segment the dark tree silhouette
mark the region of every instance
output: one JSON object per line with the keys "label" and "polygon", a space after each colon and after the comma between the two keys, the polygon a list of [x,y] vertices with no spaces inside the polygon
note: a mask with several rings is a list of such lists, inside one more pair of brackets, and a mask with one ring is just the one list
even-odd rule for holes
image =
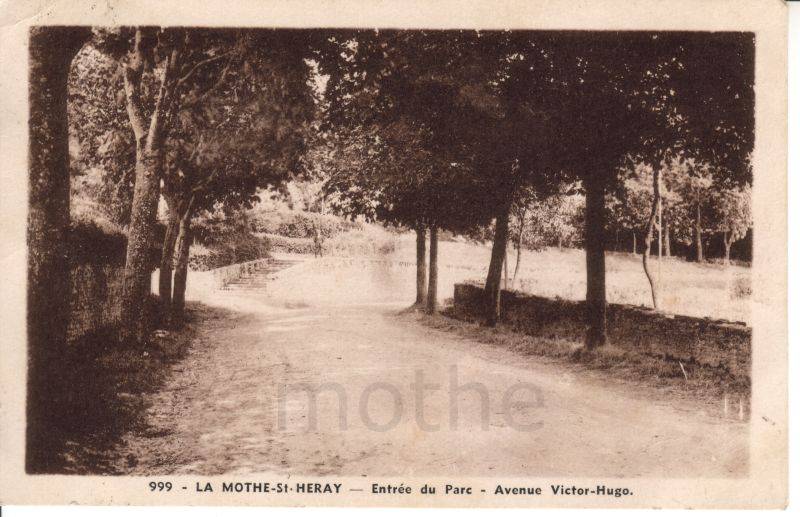
{"label": "dark tree silhouette", "polygon": [[53,438],[51,422],[58,421],[61,408],[59,401],[64,389],[60,358],[65,350],[70,304],[70,292],[67,235],[70,218],[69,202],[70,186],[68,141],[67,88],[69,71],[72,60],[91,35],[89,29],[69,27],[33,27],[30,32],[29,45],[30,58],[29,177],[28,254],[28,294],[27,298],[28,352],[26,467],[27,472],[44,472],[53,469],[55,449],[50,446]]}

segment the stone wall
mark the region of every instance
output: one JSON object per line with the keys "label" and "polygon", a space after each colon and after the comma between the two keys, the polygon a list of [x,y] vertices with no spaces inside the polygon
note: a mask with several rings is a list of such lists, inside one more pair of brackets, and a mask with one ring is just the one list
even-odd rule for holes
{"label": "stone wall", "polygon": [[[646,308],[627,305],[608,304],[608,332],[609,344],[627,351],[681,361],[685,364],[699,364],[706,367],[724,369],[735,376],[750,376],[752,329],[743,324],[719,320],[658,313]],[[503,291],[501,296],[502,322],[517,331],[530,335],[581,342],[586,331],[584,302],[552,299],[512,292]],[[481,318],[483,298],[483,286],[469,284],[456,284],[454,291],[454,311],[457,316],[476,321]]]}
{"label": "stone wall", "polygon": [[123,286],[123,267],[114,265],[90,264],[73,264],[70,271],[71,293],[70,305],[71,309],[68,336],[69,340],[73,341],[89,333],[117,324],[120,317],[120,302]]}

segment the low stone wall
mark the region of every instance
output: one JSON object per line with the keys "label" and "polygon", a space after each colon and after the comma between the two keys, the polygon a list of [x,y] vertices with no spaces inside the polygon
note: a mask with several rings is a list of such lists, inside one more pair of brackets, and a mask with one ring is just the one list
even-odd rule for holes
{"label": "low stone wall", "polygon": [[[736,377],[749,377],[751,361],[751,339],[752,329],[740,323],[657,313],[643,307],[609,304],[607,313],[609,343],[623,350],[668,359],[678,360],[686,364],[699,364],[705,367],[724,369]],[[503,291],[501,295],[501,321],[515,330],[529,335],[582,342],[586,330],[584,302],[552,299],[512,292]],[[481,319],[483,301],[483,286],[469,284],[456,284],[454,291],[454,308],[457,315],[469,320]]]}
{"label": "low stone wall", "polygon": [[120,266],[96,264],[77,264],[72,266],[70,271],[71,293],[70,305],[71,309],[68,333],[68,339],[72,341],[84,335],[118,323],[121,309],[120,302],[123,288],[124,268]]}

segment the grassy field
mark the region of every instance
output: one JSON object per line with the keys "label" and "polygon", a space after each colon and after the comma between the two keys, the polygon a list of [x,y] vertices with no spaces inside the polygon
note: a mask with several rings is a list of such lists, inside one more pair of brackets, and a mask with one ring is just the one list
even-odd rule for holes
{"label": "grassy field", "polygon": [[[660,272],[662,309],[670,313],[701,317],[710,317],[750,323],[750,268],[732,265],[727,267],[710,263],[698,264],[678,259],[663,259],[660,266],[655,258],[652,265],[656,275]],[[580,300],[585,297],[585,257],[582,250],[549,248],[538,252],[524,250],[516,288],[522,291],[547,297]],[[490,246],[463,242],[442,242],[439,247],[440,259],[440,298],[452,297],[454,283],[469,280],[484,281],[491,250]],[[624,253],[608,253],[606,261],[608,302],[652,307],[650,288],[642,268],[641,256]],[[402,238],[394,255],[397,260],[414,262],[414,243],[412,238]],[[509,251],[509,274],[513,275],[516,253]]]}

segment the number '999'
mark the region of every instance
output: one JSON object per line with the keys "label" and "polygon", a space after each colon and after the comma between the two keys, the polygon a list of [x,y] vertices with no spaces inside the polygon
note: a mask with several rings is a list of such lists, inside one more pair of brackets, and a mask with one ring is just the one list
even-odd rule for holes
{"label": "number '999'", "polygon": [[171,491],[173,486],[171,482],[158,482],[152,481],[148,483],[151,491]]}

